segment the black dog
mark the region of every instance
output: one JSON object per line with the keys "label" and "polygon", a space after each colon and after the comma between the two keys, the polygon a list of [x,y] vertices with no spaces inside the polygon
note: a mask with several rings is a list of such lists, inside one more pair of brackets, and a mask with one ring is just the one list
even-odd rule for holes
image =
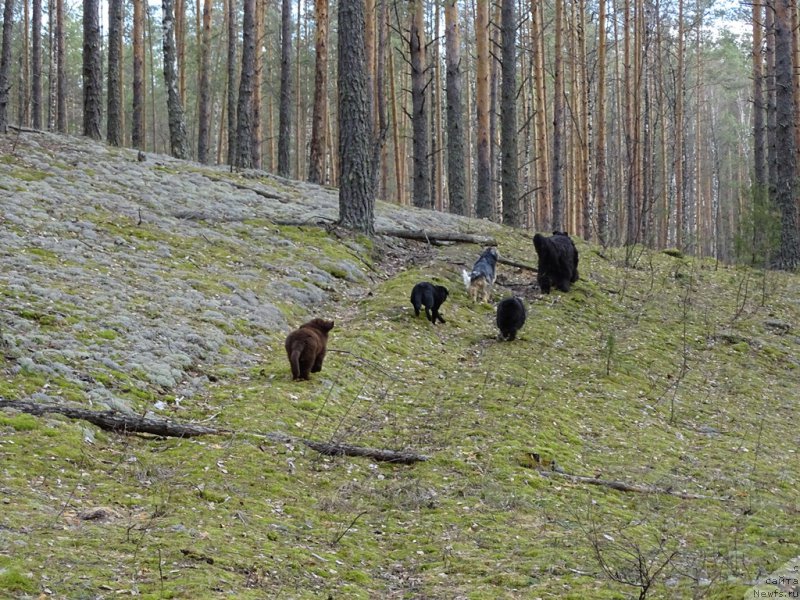
{"label": "black dog", "polygon": [[410,299],[415,311],[415,315],[419,316],[421,306],[424,306],[427,319],[435,326],[437,318],[441,323],[445,323],[444,318],[438,313],[439,309],[448,296],[448,291],[446,287],[433,284],[429,282],[420,282],[415,285],[412,291]]}
{"label": "black dog", "polygon": [[462,269],[463,279],[466,287],[471,298],[476,301],[479,294],[481,294],[484,302],[488,302],[496,276],[496,264],[499,257],[497,249],[493,247],[488,247],[481,255],[474,265],[471,272]]}
{"label": "black dog", "polygon": [[546,237],[540,234],[534,236],[533,241],[538,257],[538,270],[537,281],[543,293],[549,294],[553,285],[562,292],[569,292],[571,284],[578,280],[578,251],[570,237],[566,232],[554,231],[552,237]]}
{"label": "black dog", "polygon": [[503,339],[510,341],[514,340],[518,331],[522,328],[526,320],[526,310],[523,302],[518,297],[511,297],[503,300],[498,304],[497,309],[496,322]]}

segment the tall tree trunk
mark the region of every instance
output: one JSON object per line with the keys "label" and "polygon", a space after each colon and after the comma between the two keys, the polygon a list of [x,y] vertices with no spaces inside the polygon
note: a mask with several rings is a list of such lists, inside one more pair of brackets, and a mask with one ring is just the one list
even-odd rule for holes
{"label": "tall tree trunk", "polygon": [[186,37],[186,0],[174,0],[174,30],[176,53],[177,83],[178,95],[182,106],[186,106],[186,79],[185,74],[186,70],[185,59]]}
{"label": "tall tree trunk", "polygon": [[684,0],[678,0],[678,14],[677,67],[675,77],[675,92],[676,96],[675,103],[674,126],[675,135],[674,154],[675,194],[675,236],[676,248],[684,249],[685,209],[684,162],[685,158],[684,139],[684,100],[685,88],[684,65],[685,46],[684,39],[685,35],[684,16]]}
{"label": "tall tree trunk", "polygon": [[255,0],[254,64],[253,90],[252,97],[252,121],[251,154],[253,168],[262,169],[262,146],[263,142],[262,123],[262,95],[261,91],[263,78],[263,55],[262,51],[265,25],[265,0]]}
{"label": "tall tree trunk", "polygon": [[133,18],[132,44],[133,48],[133,79],[132,102],[132,144],[134,148],[145,150],[145,96],[144,73],[144,22],[145,0],[133,0],[134,13]]}
{"label": "tall tree trunk", "polygon": [[122,116],[122,89],[121,85],[123,8],[122,0],[110,0],[109,4],[108,47],[107,98],[107,139],[110,145],[119,146],[123,145]]}
{"label": "tall tree trunk", "polygon": [[598,33],[598,75],[596,110],[597,133],[596,138],[596,180],[595,187],[597,215],[597,228],[598,240],[604,247],[608,241],[608,211],[606,197],[606,123],[606,0],[599,0]]}
{"label": "tall tree trunk", "polygon": [[555,0],[555,24],[554,77],[553,128],[552,171],[551,178],[552,214],[551,223],[554,230],[563,230],[563,148],[562,144],[564,132],[564,96],[563,73],[563,0]]}
{"label": "tall tree trunk", "polygon": [[41,34],[42,26],[42,0],[33,0],[32,13],[32,85],[31,89],[32,111],[32,125],[34,129],[42,129],[42,38]]}
{"label": "tall tree trunk", "polygon": [[798,175],[795,142],[795,121],[798,113],[794,105],[791,5],[792,0],[774,0],[775,76],[776,113],[775,118],[775,138],[776,154],[781,157],[776,167],[775,203],[780,211],[781,218],[780,247],[773,265],[780,269],[792,270],[800,266],[800,229],[798,221]]}
{"label": "tall tree trunk", "polygon": [[399,122],[399,110],[398,105],[400,101],[399,95],[396,92],[396,80],[394,62],[394,53],[390,52],[388,57],[389,67],[389,83],[390,87],[393,143],[395,170],[395,179],[396,199],[398,204],[402,205],[406,204],[404,191],[405,189],[404,162],[403,158],[402,145]]}
{"label": "tall tree trunk", "polygon": [[763,96],[763,43],[764,11],[760,0],[753,0],[752,5],[753,36],[752,57],[753,99],[754,169],[754,178],[756,186],[763,188],[767,183],[767,170],[765,148],[764,97]]}
{"label": "tall tree trunk", "polygon": [[329,23],[328,10],[328,0],[315,0],[316,35],[315,40],[315,81],[309,165],[309,182],[320,184],[325,183],[326,155],[327,113],[328,27]]}
{"label": "tall tree trunk", "polygon": [[244,0],[243,4],[242,51],[241,77],[238,96],[237,117],[236,166],[240,168],[250,168],[252,164],[252,101],[255,64],[255,0]]}
{"label": "tall tree trunk", "polygon": [[57,112],[57,46],[58,48],[56,25],[56,0],[48,0],[48,54],[49,58],[48,81],[48,108],[47,127],[48,131],[52,131],[56,130]]}
{"label": "tall tree trunk", "polygon": [[522,225],[522,213],[518,187],[518,141],[516,115],[517,86],[516,79],[517,72],[516,63],[516,0],[502,0],[501,19],[502,43],[501,129],[502,163],[501,181],[502,189],[503,222],[509,226],[518,227]]}
{"label": "tall tree trunk", "polygon": [[476,100],[477,128],[476,132],[477,164],[476,217],[481,218],[492,218],[492,184],[491,175],[492,171],[490,142],[490,108],[491,96],[490,91],[489,4],[488,0],[478,0],[476,8],[475,28],[476,46]]}
{"label": "tall tree trunk", "polygon": [[6,0],[3,15],[3,34],[2,49],[0,52],[0,133],[6,134],[8,126],[8,111],[10,84],[11,52],[12,32],[13,28],[14,0]]}
{"label": "tall tree trunk", "polygon": [[292,47],[291,32],[291,0],[282,0],[281,27],[281,72],[279,118],[278,159],[278,174],[283,177],[291,177],[291,164],[290,159],[292,95],[291,51]]}
{"label": "tall tree trunk", "polygon": [[236,144],[236,126],[237,122],[236,111],[236,80],[237,68],[236,57],[237,35],[237,19],[236,0],[226,0],[227,4],[228,46],[227,59],[227,124],[228,154],[227,161],[230,166],[235,164],[237,151]]}
{"label": "tall tree trunk", "polygon": [[66,35],[64,17],[64,0],[56,0],[56,27],[57,49],[57,90],[56,94],[57,100],[57,123],[56,128],[59,133],[67,133],[67,116],[66,101],[67,95],[66,50]]}
{"label": "tall tree trunk", "polygon": [[83,0],[83,135],[96,140],[101,139],[102,98],[101,65],[101,46],[99,20],[99,0]]}
{"label": "tall tree trunk", "polygon": [[203,0],[202,33],[200,48],[200,63],[198,89],[199,99],[198,122],[198,161],[205,164],[209,162],[209,154],[211,138],[211,116],[212,106],[210,84],[211,31],[212,0]]}
{"label": "tall tree trunk", "polygon": [[447,0],[445,6],[446,65],[447,125],[447,152],[448,168],[447,173],[448,181],[449,211],[459,215],[467,215],[465,193],[465,153],[463,99],[463,77],[461,67],[460,41],[457,4],[456,0]]}
{"label": "tall tree trunk", "polygon": [[29,39],[30,25],[30,14],[28,0],[23,0],[23,12],[22,45],[20,59],[20,64],[18,106],[18,121],[20,125],[24,126],[29,124],[30,114],[30,58],[29,53],[30,43]]}
{"label": "tall tree trunk", "polygon": [[172,156],[182,159],[188,158],[188,146],[183,109],[178,89],[177,70],[177,61],[174,36],[175,17],[174,12],[173,0],[162,0],[162,38],[164,66],[164,78],[168,96],[167,97],[168,120],[170,135],[170,149]]}
{"label": "tall tree trunk", "polygon": [[414,0],[410,16],[410,31],[409,35],[412,91],[413,188],[412,195],[414,207],[433,208],[430,192],[429,138],[428,107],[426,101],[426,91],[429,77],[426,66],[424,24],[424,0]]}
{"label": "tall tree trunk", "polygon": [[366,70],[364,35],[364,0],[339,0],[338,16],[339,30],[338,59],[339,141],[339,153],[341,163],[339,197],[339,222],[342,226],[372,235],[374,231],[374,199],[372,195],[374,182],[372,171],[373,142],[370,100]]}
{"label": "tall tree trunk", "polygon": [[440,2],[435,2],[434,7],[434,27],[433,31],[437,33],[433,36],[435,41],[432,45],[433,83],[431,87],[432,125],[431,151],[433,160],[432,165],[433,170],[432,177],[432,195],[434,208],[438,211],[444,211],[444,137],[442,121],[442,103],[441,94],[443,89],[441,75],[441,45],[436,38],[441,27],[441,13]]}
{"label": "tall tree trunk", "polygon": [[551,230],[552,215],[550,191],[548,184],[549,180],[549,154],[550,150],[547,132],[547,109],[545,95],[544,38],[542,13],[543,9],[541,1],[531,0],[531,7],[532,20],[531,27],[532,37],[531,41],[532,49],[532,69],[534,84],[535,161],[536,171],[536,225],[539,230]]}
{"label": "tall tree trunk", "polygon": [[301,75],[301,40],[302,0],[297,0],[297,26],[295,32],[295,75],[293,84],[295,92],[293,98],[295,103],[294,110],[295,119],[294,120],[294,165],[292,176],[299,179],[301,171],[301,161],[303,153],[301,149],[303,148],[304,116],[302,105],[303,103],[303,89]]}

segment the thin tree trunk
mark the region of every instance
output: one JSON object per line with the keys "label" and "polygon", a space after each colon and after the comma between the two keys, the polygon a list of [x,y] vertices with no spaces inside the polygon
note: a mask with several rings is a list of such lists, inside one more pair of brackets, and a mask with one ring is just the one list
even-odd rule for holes
{"label": "thin tree trunk", "polygon": [[291,0],[282,0],[281,21],[282,25],[281,44],[281,73],[279,119],[278,160],[278,174],[283,177],[290,177],[291,173],[290,151],[291,135],[292,84],[291,63],[291,51],[292,47],[291,34]]}
{"label": "thin tree trunk", "polygon": [[32,125],[34,129],[42,129],[42,38],[41,34],[42,26],[42,0],[33,0],[32,13],[32,85],[31,89],[32,111]]}
{"label": "thin tree trunk", "polygon": [[23,0],[23,16],[22,39],[22,46],[20,60],[19,88],[18,113],[18,122],[21,126],[25,126],[29,124],[30,114],[30,57],[29,53],[30,45],[29,35],[31,23],[30,22],[30,13],[28,0]]}
{"label": "thin tree trunk", "polygon": [[265,0],[255,0],[255,29],[254,38],[255,46],[253,87],[252,100],[252,132],[251,147],[252,167],[258,169],[262,169],[262,151],[263,139],[262,116],[262,103],[263,57],[262,48],[264,43],[265,25]]}
{"label": "thin tree trunk", "polygon": [[200,63],[198,89],[199,99],[198,122],[198,161],[205,164],[209,162],[209,153],[211,138],[211,116],[212,106],[210,84],[211,29],[213,0],[203,0],[202,33],[200,48]]}
{"label": "thin tree trunk", "polygon": [[225,0],[227,4],[227,29],[228,33],[227,72],[227,113],[228,165],[234,165],[236,161],[237,150],[236,127],[237,122],[236,109],[236,80],[237,66],[236,62],[237,30],[237,19],[236,0]]}
{"label": "thin tree trunk", "polygon": [[476,8],[475,28],[476,46],[476,117],[477,175],[476,215],[479,218],[492,218],[492,197],[490,132],[490,93],[489,4],[488,0],[478,0]]}
{"label": "thin tree trunk", "polygon": [[599,34],[598,47],[598,80],[596,108],[597,133],[596,140],[596,183],[595,187],[597,214],[597,228],[598,240],[604,247],[608,242],[608,211],[606,199],[606,97],[606,0],[600,0],[599,5],[598,30]]}
{"label": "thin tree trunk", "polygon": [[391,103],[391,107],[395,173],[396,200],[398,204],[405,205],[404,193],[405,185],[403,167],[404,163],[403,159],[402,144],[400,133],[398,110],[399,97],[396,91],[396,79],[394,63],[394,56],[391,51],[388,56],[389,66],[389,76]]}
{"label": "thin tree trunk", "polygon": [[107,96],[107,140],[111,145],[118,146],[123,145],[122,114],[122,89],[121,85],[123,8],[122,0],[110,0],[109,4],[108,49]]}
{"label": "thin tree trunk", "polygon": [[168,95],[167,99],[168,119],[170,135],[170,149],[172,156],[182,159],[188,158],[188,146],[183,109],[178,89],[177,70],[177,62],[174,35],[175,18],[173,0],[162,0],[162,40],[164,57],[164,77]]}
{"label": "thin tree trunk", "polygon": [[132,38],[133,52],[133,79],[132,102],[132,146],[141,150],[146,148],[145,135],[145,100],[144,77],[144,18],[145,4],[144,0],[132,0],[134,9]]}
{"label": "thin tree trunk", "polygon": [[328,12],[328,0],[315,0],[315,11],[316,27],[315,50],[316,59],[315,70],[314,100],[312,122],[312,131],[309,164],[309,181],[313,183],[325,184],[326,155],[327,113],[328,27],[329,23]]}
{"label": "thin tree trunk", "polygon": [[531,41],[532,49],[532,68],[534,83],[534,112],[535,134],[536,197],[536,224],[539,230],[551,230],[552,214],[549,180],[549,154],[550,150],[547,133],[547,115],[545,95],[544,48],[543,34],[542,3],[535,0],[531,0],[531,10],[532,20],[531,27],[532,37]]}
{"label": "thin tree trunk", "polygon": [[255,0],[243,0],[243,19],[242,34],[243,40],[241,74],[237,108],[236,166],[243,169],[252,167],[252,108],[253,86],[255,63]]}
{"label": "thin tree trunk", "polygon": [[56,119],[57,123],[56,127],[58,132],[63,134],[67,133],[67,119],[66,100],[67,96],[66,59],[66,37],[64,19],[64,0],[56,0],[56,27],[57,49],[57,115]]}
{"label": "thin tree trunk", "polygon": [[465,154],[463,98],[463,77],[461,65],[460,39],[458,17],[458,9],[456,0],[447,0],[445,7],[446,65],[447,109],[447,142],[449,211],[455,214],[466,215],[465,183]]}
{"label": "thin tree trunk", "polygon": [[414,0],[410,14],[410,23],[409,42],[412,86],[413,168],[413,187],[412,194],[414,206],[422,208],[433,208],[430,192],[430,181],[428,108],[426,100],[426,91],[429,77],[427,72],[425,52],[424,17],[424,0]]}
{"label": "thin tree trunk", "polygon": [[522,215],[519,195],[518,174],[518,140],[516,116],[517,79],[516,32],[516,0],[502,0],[501,10],[502,54],[501,128],[502,164],[501,180],[502,188],[503,223],[513,227],[522,226]]}
{"label": "thin tree trunk", "polygon": [[564,132],[564,96],[563,73],[563,0],[555,0],[555,20],[554,81],[553,128],[552,170],[551,179],[552,215],[551,222],[554,230],[563,230],[563,224],[563,149],[562,144]]}
{"label": "thin tree trunk", "polygon": [[4,134],[7,133],[8,123],[8,113],[10,82],[11,56],[11,47],[13,26],[14,6],[14,0],[6,0],[3,15],[3,34],[2,49],[0,52],[0,133]]}

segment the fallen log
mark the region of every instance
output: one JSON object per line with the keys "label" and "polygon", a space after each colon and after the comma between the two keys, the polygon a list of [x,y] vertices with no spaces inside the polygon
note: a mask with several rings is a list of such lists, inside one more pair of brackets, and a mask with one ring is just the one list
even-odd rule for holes
{"label": "fallen log", "polygon": [[252,192],[267,199],[277,200],[283,203],[288,203],[289,199],[284,196],[258,188],[239,183],[230,179],[222,177],[218,177],[206,174],[205,177],[212,181],[223,183],[226,183],[238,189]]}
{"label": "fallen log", "polygon": [[556,471],[538,470],[543,475],[549,477],[559,477],[567,479],[575,483],[579,483],[606,487],[620,491],[647,494],[662,494],[669,495],[688,500],[703,500],[707,499],[718,500],[726,500],[721,497],[696,494],[681,491],[670,488],[637,484],[629,484],[624,482],[570,474],[565,472]]}
{"label": "fallen log", "polygon": [[439,242],[453,242],[470,243],[491,246],[496,246],[497,243],[494,237],[468,234],[458,232],[438,231],[417,230],[399,229],[384,229],[380,228],[375,230],[376,235],[383,235],[408,239],[430,243]]}
{"label": "fallen log", "polygon": [[117,433],[145,433],[165,437],[193,437],[203,435],[215,435],[231,433],[227,430],[222,430],[189,423],[179,423],[158,418],[127,414],[111,410],[101,411],[91,410],[65,405],[0,399],[0,408],[12,408],[32,415],[39,416],[50,413],[60,414],[72,419],[85,420],[105,430]]}
{"label": "fallen log", "polygon": [[499,263],[517,268],[538,272],[538,267],[534,267],[529,265],[501,257],[499,257],[498,260]]}
{"label": "fallen log", "polygon": [[336,443],[321,442],[303,439],[280,432],[273,432],[264,436],[274,441],[300,443],[324,455],[331,456],[351,456],[371,458],[376,461],[404,464],[411,464],[429,460],[428,456],[402,451],[368,448]]}

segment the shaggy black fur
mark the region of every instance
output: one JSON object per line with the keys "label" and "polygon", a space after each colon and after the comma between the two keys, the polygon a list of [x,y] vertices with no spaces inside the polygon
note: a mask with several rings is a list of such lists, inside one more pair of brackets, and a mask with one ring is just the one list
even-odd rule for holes
{"label": "shaggy black fur", "polygon": [[419,316],[421,306],[424,306],[427,319],[435,325],[437,318],[441,323],[445,323],[444,318],[438,313],[439,309],[448,296],[448,291],[446,287],[433,284],[429,282],[420,282],[415,285],[412,291],[410,299],[415,311],[415,315]]}
{"label": "shaggy black fur", "polygon": [[578,251],[570,237],[566,232],[554,231],[552,237],[546,237],[538,233],[534,236],[533,241],[538,257],[538,270],[537,281],[543,293],[549,294],[553,285],[562,292],[569,292],[571,284],[578,280]]}
{"label": "shaggy black fur", "polygon": [[325,355],[328,336],[329,331],[334,327],[334,321],[327,321],[319,318],[315,318],[289,334],[285,341],[285,347],[292,371],[293,380],[310,380],[310,372],[320,372]]}
{"label": "shaggy black fur", "polygon": [[500,332],[503,339],[510,341],[514,340],[518,331],[522,328],[526,320],[526,311],[523,301],[516,297],[511,297],[503,300],[498,304],[496,320]]}

